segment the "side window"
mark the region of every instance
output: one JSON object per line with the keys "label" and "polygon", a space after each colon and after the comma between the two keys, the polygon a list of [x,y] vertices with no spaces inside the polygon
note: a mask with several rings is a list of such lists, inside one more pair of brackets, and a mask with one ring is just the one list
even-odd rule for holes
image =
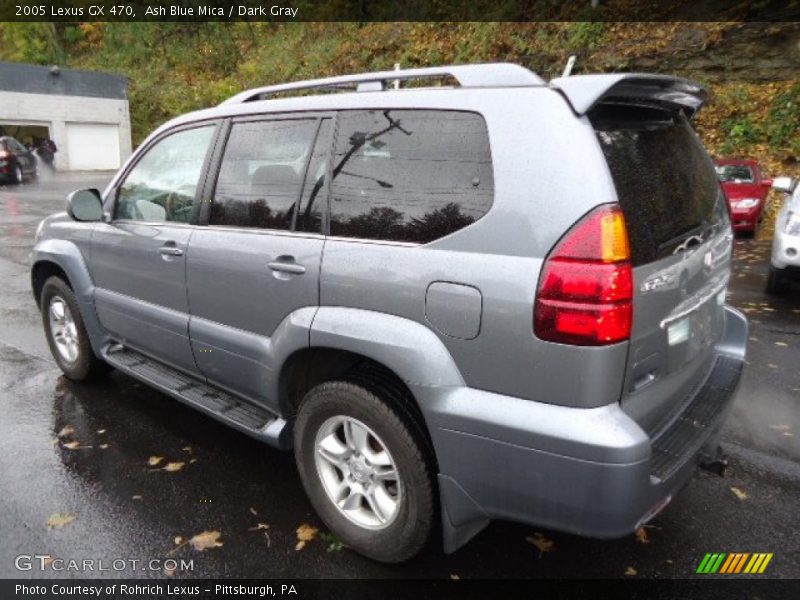
{"label": "side window", "polygon": [[216,126],[210,125],[177,132],[162,139],[150,148],[126,176],[118,191],[114,218],[153,222],[190,222],[196,191],[207,151]]}
{"label": "side window", "polygon": [[307,232],[320,232],[326,192],[327,178],[332,129],[332,121],[329,117],[322,120],[316,139],[307,172],[306,180],[296,221],[295,230]]}
{"label": "side window", "polygon": [[493,200],[493,178],[488,133],[483,118],[476,113],[430,110],[372,110],[341,112],[334,158],[330,197],[330,233],[335,236],[426,243],[468,226],[488,212]]}
{"label": "side window", "polygon": [[211,209],[210,224],[287,230],[291,229],[295,207],[300,198],[304,174],[317,129],[317,119],[303,119],[236,123],[232,126],[221,165]]}

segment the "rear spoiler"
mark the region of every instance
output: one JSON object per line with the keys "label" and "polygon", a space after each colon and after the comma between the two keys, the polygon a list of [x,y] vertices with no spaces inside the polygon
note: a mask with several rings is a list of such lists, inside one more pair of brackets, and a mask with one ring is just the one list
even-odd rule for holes
{"label": "rear spoiler", "polygon": [[638,104],[661,107],[674,110],[683,110],[689,118],[693,117],[708,98],[707,90],[698,84],[685,79],[662,75],[642,74],[600,74],[580,75],[556,78],[550,81],[550,86],[563,94],[576,114],[584,115],[597,105],[603,103],[615,103]]}

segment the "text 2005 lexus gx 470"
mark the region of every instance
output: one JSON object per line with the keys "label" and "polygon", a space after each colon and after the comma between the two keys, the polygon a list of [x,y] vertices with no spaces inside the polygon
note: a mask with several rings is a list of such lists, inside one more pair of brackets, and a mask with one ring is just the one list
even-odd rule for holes
{"label": "text 2005 lexus gx 470", "polygon": [[[258,439],[293,452],[307,494],[323,522],[357,552],[387,563],[410,558],[441,528],[446,552],[457,548],[497,517],[599,538],[632,533],[667,504],[701,462],[714,460],[719,433],[741,373],[748,327],[745,318],[724,303],[731,263],[732,227],[714,166],[690,124],[706,93],[692,82],[665,76],[629,74],[573,76],[548,82],[516,64],[488,64],[372,73],[252,89],[209,109],[184,115],[163,125],[142,144],[103,193],[87,189],[71,194],[65,212],[46,218],[37,232],[32,271],[33,289],[53,355],[67,377],[80,381],[114,367]],[[458,85],[419,87],[419,80],[438,80]],[[416,84],[404,89],[388,89],[395,79]],[[317,87],[341,93],[308,94]]]}

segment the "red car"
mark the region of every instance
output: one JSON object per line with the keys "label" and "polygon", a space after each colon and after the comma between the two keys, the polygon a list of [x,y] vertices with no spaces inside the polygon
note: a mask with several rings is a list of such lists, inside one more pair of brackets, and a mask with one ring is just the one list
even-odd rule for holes
{"label": "red car", "polygon": [[760,221],[772,180],[763,178],[761,170],[757,161],[753,159],[715,159],[716,170],[729,203],[734,231],[755,232]]}

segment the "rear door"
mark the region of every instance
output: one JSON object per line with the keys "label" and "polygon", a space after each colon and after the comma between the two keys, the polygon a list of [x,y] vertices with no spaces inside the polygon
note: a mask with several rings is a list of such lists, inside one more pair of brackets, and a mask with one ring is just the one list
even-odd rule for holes
{"label": "rear door", "polygon": [[666,424],[708,372],[714,359],[714,347],[723,334],[725,320],[723,307],[730,271],[732,235],[726,201],[720,187],[713,163],[683,112],[662,110],[629,104],[603,104],[588,113],[606,159],[627,224],[634,269],[634,316],[622,402],[624,408],[652,435]]}
{"label": "rear door", "polygon": [[265,391],[278,371],[271,354],[271,339],[281,322],[296,309],[317,306],[319,302],[319,271],[324,238],[320,232],[333,119],[325,116],[303,115],[238,119],[231,123],[226,143],[219,159],[219,175],[208,196],[203,219],[208,225],[198,229],[193,236],[187,269],[188,294],[191,311],[190,336],[198,366],[210,382],[277,410],[277,398],[266,398]]}

